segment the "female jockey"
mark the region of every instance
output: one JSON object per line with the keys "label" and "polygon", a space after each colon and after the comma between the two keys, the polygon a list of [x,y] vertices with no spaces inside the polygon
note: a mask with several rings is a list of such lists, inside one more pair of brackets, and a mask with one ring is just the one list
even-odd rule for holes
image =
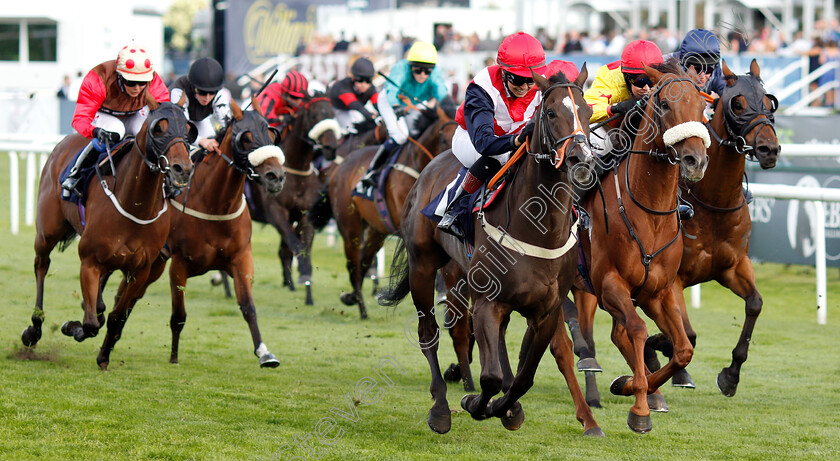
{"label": "female jockey", "polygon": [[365,104],[369,101],[374,104],[378,103],[379,96],[372,82],[375,71],[373,63],[365,58],[358,58],[351,67],[351,76],[335,82],[328,92],[329,97],[335,112],[335,117],[344,133],[356,132],[354,125],[358,123],[366,123],[373,126],[374,116],[366,109]]}
{"label": "female jockey", "polygon": [[257,97],[262,113],[268,120],[270,125],[274,127],[283,128],[289,123],[300,108],[303,99],[308,96],[308,80],[299,72],[295,70],[290,70],[281,83],[272,83]]}
{"label": "female jockey", "polygon": [[577,77],[577,69],[570,63],[563,61],[553,61],[550,66],[546,66],[544,49],[539,41],[528,33],[521,32],[505,37],[498,50],[497,65],[489,66],[479,72],[467,88],[464,102],[458,109],[455,120],[459,123],[452,140],[452,152],[464,166],[469,169],[455,195],[448,205],[437,228],[461,237],[462,231],[455,224],[456,218],[451,212],[453,206],[463,194],[475,192],[488,179],[510,158],[511,152],[518,148],[533,131],[533,124],[529,123],[541,101],[541,93],[534,84],[532,73],[541,74],[563,70],[571,81]]}
{"label": "female jockey", "polygon": [[169,94],[162,80],[155,72],[145,47],[131,43],[120,50],[116,59],[99,64],[87,74],[81,85],[72,123],[73,127],[83,136],[93,139],[78,155],[68,177],[61,183],[63,189],[81,194],[75,190],[79,180],[79,173],[91,150],[95,149],[99,152],[104,152],[107,144],[115,144],[127,134],[136,135],[148,115],[148,108],[145,101],[146,89],[158,102],[169,101]]}
{"label": "female jockey", "polygon": [[226,125],[231,116],[230,101],[230,93],[222,88],[224,79],[224,74],[221,64],[212,58],[207,57],[196,60],[190,67],[188,75],[179,77],[172,85],[170,93],[171,101],[179,101],[182,95],[186,95],[186,103],[184,108],[188,119],[196,124],[198,131],[198,136],[194,145],[199,146],[211,153],[217,152],[219,144],[215,137],[216,131]]}
{"label": "female jockey", "polygon": [[451,98],[447,102],[448,94],[442,71],[436,67],[437,52],[433,44],[418,41],[414,43],[408,51],[405,58],[397,62],[392,68],[385,86],[378,96],[377,108],[387,128],[390,137],[379,149],[371,162],[367,173],[362,180],[362,185],[374,187],[374,173],[387,159],[396,148],[406,142],[409,134],[408,121],[402,117],[398,119],[392,106],[407,106],[408,99],[413,102],[434,100],[451,103]]}

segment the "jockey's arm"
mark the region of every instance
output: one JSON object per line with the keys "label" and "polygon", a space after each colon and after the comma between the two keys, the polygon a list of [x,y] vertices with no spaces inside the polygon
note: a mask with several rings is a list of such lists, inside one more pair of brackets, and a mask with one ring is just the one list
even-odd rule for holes
{"label": "jockey's arm", "polygon": [[163,81],[157,73],[155,73],[153,78],[149,85],[148,90],[157,102],[170,102],[170,94],[168,90]]}
{"label": "jockey's arm", "polygon": [[83,136],[91,139],[94,126],[92,123],[97,112],[100,108],[106,97],[106,89],[101,79],[95,72],[91,71],[85,77],[80,88],[72,123],[73,128]]}
{"label": "jockey's arm", "polygon": [[386,96],[387,89],[381,92],[378,98],[377,108],[384,122],[390,137],[399,144],[403,144],[407,141],[408,131],[405,122],[399,123],[396,115],[387,95]]}
{"label": "jockey's arm", "polygon": [[496,156],[511,151],[511,138],[515,135],[507,135],[497,136],[495,132],[494,107],[492,100],[488,94],[478,85],[471,83],[467,88],[465,97],[464,112],[465,123],[472,143],[478,153],[484,156]]}
{"label": "jockey's arm", "polygon": [[621,102],[616,100],[612,100],[615,90],[609,86],[608,81],[605,79],[606,67],[602,67],[598,72],[591,86],[584,94],[584,99],[592,108],[593,112],[589,122],[592,124],[602,122],[611,116],[610,107],[611,103]]}

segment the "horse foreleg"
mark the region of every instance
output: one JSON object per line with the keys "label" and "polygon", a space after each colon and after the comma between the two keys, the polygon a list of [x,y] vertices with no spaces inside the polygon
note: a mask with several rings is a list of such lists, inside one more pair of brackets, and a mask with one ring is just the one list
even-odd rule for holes
{"label": "horse foreleg", "polygon": [[500,364],[499,337],[503,314],[498,306],[483,298],[475,301],[473,317],[475,336],[479,349],[479,355],[481,366],[480,382],[481,388],[480,394],[464,396],[461,401],[462,408],[469,412],[474,419],[484,419],[488,417],[488,404],[491,400],[502,388],[503,374]]}
{"label": "horse foreleg", "polygon": [[[564,378],[574,402],[576,419],[584,426],[584,436],[605,436],[595,420],[589,403],[581,391],[573,366],[573,345],[566,331],[564,323],[564,316],[560,316],[549,346],[551,353],[554,357],[558,367]],[[564,309],[561,314],[566,314]]]}
{"label": "horse foreleg", "polygon": [[298,282],[304,284],[306,293],[305,300],[305,305],[314,305],[312,293],[312,266],[311,262],[312,254],[312,248],[314,237],[314,227],[311,223],[308,218],[304,216],[298,226],[300,231],[302,248],[298,256],[298,271],[300,275]]}
{"label": "horse foreleg", "polygon": [[445,325],[448,329],[453,342],[458,364],[452,364],[447,371],[452,374],[453,381],[462,380],[465,392],[474,392],[475,388],[470,368],[471,356],[471,348],[474,343],[474,339],[472,335],[468,300],[470,296],[469,290],[464,290],[467,286],[466,279],[456,263],[452,262],[442,270],[445,284],[449,289],[445,291],[441,290],[441,293],[445,293],[445,301],[448,309],[445,317]]}
{"label": "horse foreleg", "polygon": [[254,352],[258,359],[261,367],[273,368],[279,366],[280,362],[270,352],[262,340],[257,321],[257,315],[252,292],[252,286],[254,274],[252,255],[250,251],[245,251],[235,257],[228,269],[234,279],[234,287],[238,303],[243,316],[249,327],[254,346]]}
{"label": "horse foreleg", "polygon": [[[361,287],[364,274],[361,270],[361,248],[363,241],[363,224],[357,213],[353,211],[357,207],[350,205],[351,211],[343,212],[339,215],[337,220],[339,231],[342,237],[347,270],[352,288],[352,292],[348,293],[341,293],[340,299],[344,305],[351,306],[362,302]],[[362,308],[360,304],[360,313],[362,312]],[[362,318],[367,318],[365,314]]]}
{"label": "horse foreleg", "polygon": [[170,363],[175,364],[179,363],[179,347],[180,335],[185,325],[186,318],[185,301],[185,293],[188,276],[186,265],[181,256],[175,255],[172,259],[169,272],[171,300],[171,315],[169,324],[171,332],[171,348]]}
{"label": "horse foreleg", "polygon": [[285,242],[285,238],[281,237],[280,246],[278,253],[283,273],[283,285],[287,287],[292,291],[296,290],[295,284],[293,280],[292,267],[292,262],[295,255]]}
{"label": "horse foreleg", "polygon": [[103,345],[97,358],[97,362],[102,370],[107,370],[110,358],[110,354],[120,337],[126,322],[138,299],[142,297],[145,292],[148,285],[150,270],[147,268],[138,272],[130,274],[125,274],[118,290],[114,307],[108,317],[107,324],[107,330]]}
{"label": "horse foreleg", "polygon": [[[87,338],[96,336],[101,326],[98,319],[97,308],[97,302],[100,291],[100,282],[102,274],[102,269],[90,259],[83,259],[80,270],[80,282],[82,294],[82,304],[84,312],[84,316],[81,325],[81,332],[78,328],[68,327],[68,332],[73,331],[72,335],[78,341],[82,341]],[[63,333],[66,328],[62,328]]]}
{"label": "horse foreleg", "polygon": [[[506,315],[502,320],[499,329],[499,359],[502,375],[502,380],[501,393],[507,393],[513,383],[514,377],[511,367],[506,344],[506,333],[510,320],[510,315]],[[532,330],[526,329],[523,340],[523,344],[530,341],[529,337],[532,333]],[[525,352],[525,348],[520,348],[520,357],[519,368],[522,364],[522,356]]]}
{"label": "horse foreleg", "polygon": [[669,286],[661,293],[660,297],[652,299],[643,308],[645,312],[671,341],[674,346],[673,356],[665,366],[649,375],[647,379],[648,393],[653,393],[679,370],[687,366],[693,355],[693,348],[687,337],[683,324],[681,314],[672,290]]}
{"label": "horse foreleg", "polygon": [[106,307],[103,296],[103,293],[108,281],[113,272],[107,271],[101,275],[99,282],[99,287],[97,299],[97,305],[96,307],[97,317],[100,327],[105,324],[105,316],[104,314],[107,308]]}
{"label": "horse foreleg", "polygon": [[[594,318],[597,308],[597,297],[583,290],[574,289],[572,290],[575,301],[576,313],[576,319],[579,325],[579,339],[573,332],[572,335],[575,341],[575,352],[580,358],[577,365],[579,371],[600,372],[603,370],[596,360],[596,351],[594,341]],[[564,313],[570,310],[564,307]],[[564,300],[564,306],[568,305]],[[571,331],[571,322],[569,321]],[[576,347],[580,344],[580,348]]]}
{"label": "horse foreleg", "polygon": [[376,257],[377,252],[381,249],[388,234],[383,234],[368,226],[365,232],[364,244],[361,249],[360,265],[357,279],[358,285],[354,285],[355,292],[359,303],[360,314],[362,319],[368,318],[363,296],[362,287],[365,276],[371,268]]}
{"label": "horse foreleg", "polygon": [[756,287],[753,266],[745,255],[732,270],[725,272],[718,281],[723,285],[745,300],[745,321],[738,342],[732,352],[732,361],[729,367],[723,368],[719,374],[716,381],[719,390],[726,396],[731,397],[735,395],[740,378],[740,369],[743,363],[747,360],[749,345],[756,321],[761,312],[763,305],[763,299]]}

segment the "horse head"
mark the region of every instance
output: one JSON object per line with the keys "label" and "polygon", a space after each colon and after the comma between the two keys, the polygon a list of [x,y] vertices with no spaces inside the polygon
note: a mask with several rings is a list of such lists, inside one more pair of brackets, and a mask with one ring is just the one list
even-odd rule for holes
{"label": "horse head", "polygon": [[[232,119],[220,146],[222,153],[232,159],[232,166],[250,178],[259,181],[270,194],[277,194],[282,190],[285,180],[285,171],[283,167],[286,158],[278,145],[280,136],[276,129],[270,128],[266,119],[257,111],[244,111],[232,100],[231,105]],[[260,106],[253,101],[252,106],[257,108]]]}
{"label": "horse head", "polygon": [[316,96],[305,99],[292,129],[294,134],[302,138],[316,150],[320,150],[326,159],[330,160],[335,158],[335,153],[341,137],[341,129],[335,117],[329,98],[317,94]]}
{"label": "horse head", "polygon": [[534,134],[530,142],[529,151],[536,153],[538,159],[544,158],[548,160],[558,169],[564,168],[569,172],[572,179],[577,185],[586,188],[592,180],[592,164],[594,159],[589,142],[589,120],[593,111],[583,98],[582,84],[586,81],[588,74],[584,63],[575,82],[570,82],[562,72],[546,78],[532,72],[534,80],[542,94],[542,102],[535,116]]}
{"label": "horse head", "polygon": [[645,71],[654,84],[653,92],[648,96],[643,122],[636,136],[637,140],[641,137],[648,141],[652,140],[656,149],[661,149],[669,161],[680,164],[680,175],[688,181],[695,182],[701,180],[708,164],[708,157],[706,150],[710,144],[710,136],[704,123],[703,111],[707,103],[695,84],[691,74],[686,74],[676,62],[667,62],[653,67],[645,66]]}
{"label": "horse head", "polygon": [[136,138],[136,144],[143,156],[146,163],[152,170],[166,174],[172,186],[182,188],[187,185],[192,172],[193,164],[189,155],[189,147],[196,139],[198,132],[197,127],[188,120],[182,106],[168,102],[158,103],[147,91],[145,100],[151,111]]}
{"label": "horse head", "polygon": [[753,157],[758,160],[762,169],[769,169],[775,167],[780,151],[780,145],[774,127],[774,113],[778,107],[778,101],[774,95],[765,93],[758,64],[754,58],[748,74],[739,76],[733,73],[722,60],[722,70],[727,84],[718,102],[724,116],[724,123],[728,136],[734,140],[736,151]]}

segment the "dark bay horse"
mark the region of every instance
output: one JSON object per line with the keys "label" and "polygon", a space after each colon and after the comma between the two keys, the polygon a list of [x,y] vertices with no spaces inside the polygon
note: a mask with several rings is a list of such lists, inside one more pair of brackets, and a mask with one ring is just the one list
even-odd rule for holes
{"label": "dark bay horse", "polygon": [[361,319],[368,317],[362,293],[363,281],[386,237],[396,231],[400,224],[400,217],[408,192],[425,166],[440,152],[451,147],[451,138],[457,125],[437,106],[436,110],[425,110],[426,118],[431,121],[416,141],[412,139],[401,150],[385,183],[384,205],[390,222],[385,220],[374,202],[352,194],[357,184],[365,173],[378,147],[370,146],[351,153],[336,169],[330,180],[329,189],[332,212],[342,237],[349,275],[353,292],[341,294],[341,301],[348,307],[358,303]]}
{"label": "dark bay horse", "polygon": [[[282,165],[284,159],[281,149],[273,144],[279,135],[257,111],[243,111],[232,101],[233,118],[225,131],[219,144],[220,154],[207,154],[195,164],[193,177],[188,188],[176,198],[171,200],[171,227],[168,238],[168,252],[172,260],[169,271],[172,302],[170,326],[172,333],[171,363],[178,363],[179,340],[186,318],[184,297],[188,278],[198,276],[212,270],[221,270],[232,275],[238,305],[249,327],[257,356],[261,367],[277,367],[280,363],[268,350],[261,337],[252,292],[254,269],[251,245],[251,217],[243,194],[247,177],[259,183],[269,194],[276,194],[284,187],[285,175]],[[164,269],[167,257],[157,258],[148,284],[159,278]]]}
{"label": "dark bay horse", "polygon": [[304,283],[306,288],[306,305],[313,305],[311,282],[312,269],[311,260],[311,251],[314,234],[314,228],[308,212],[318,200],[322,188],[319,176],[312,162],[316,149],[335,150],[338,144],[340,130],[328,97],[317,96],[305,100],[288,132],[284,134],[281,146],[285,155],[286,184],[278,195],[272,195],[260,187],[252,187],[253,198],[252,204],[256,211],[252,216],[255,220],[272,224],[281,235],[279,254],[283,267],[284,285],[295,291],[295,285],[292,279],[292,258],[297,257],[300,276],[298,283]]}
{"label": "dark bay horse", "polygon": [[[700,180],[707,165],[706,149],[709,144],[709,134],[702,122],[705,100],[693,83],[692,75],[687,75],[674,63],[644,69],[655,85],[648,100],[631,149],[621,161],[601,179],[602,190],[585,196],[581,205],[591,214],[590,232],[582,232],[581,244],[594,290],[601,307],[613,317],[612,339],[631,368],[633,376],[621,376],[612,383],[611,390],[615,395],[635,395],[627,420],[628,427],[635,432],[644,433],[652,429],[648,395],[653,393],[678,370],[685,367],[691,359],[694,348],[687,337],[672,287],[679,267],[683,249],[677,206],[678,185],[680,178],[693,182]],[[667,365],[651,374],[645,367],[644,352],[647,330],[645,323],[635,310],[640,307],[674,343],[674,356]],[[559,336],[565,336],[565,329],[558,329]],[[652,399],[657,406],[659,399]]]}
{"label": "dark bay horse", "polygon": [[56,146],[44,167],[39,188],[35,246],[36,306],[32,319],[33,324],[22,333],[22,342],[28,346],[35,345],[40,338],[43,319],[43,294],[44,282],[50,263],[50,253],[59,242],[64,247],[77,234],[81,235],[78,250],[81,262],[80,279],[84,313],[83,321],[66,322],[61,331],[79,341],[96,336],[104,321],[105,304],[102,299],[102,291],[109,275],[118,269],[124,276],[116,294],[114,307],[108,318],[107,333],[97,361],[102,369],[107,369],[110,353],[131,311],[130,307],[143,295],[153,261],[157,258],[169,232],[169,216],[163,190],[165,176],[174,187],[185,187],[193,168],[188,151],[189,143],[198,130],[187,120],[182,107],[168,102],[158,104],[147,92],[146,100],[151,111],[129,151],[116,163],[114,175],[89,183],[84,216],[76,204],[62,200],[58,178],[62,170],[79,150],[91,140],[76,134],[69,135]]}
{"label": "dark bay horse", "polygon": [[[746,156],[754,157],[763,169],[774,168],[780,152],[779,142],[774,129],[774,112],[778,104],[774,96],[766,94],[760,78],[760,68],[754,59],[747,75],[734,75],[723,61],[722,68],[727,86],[716,103],[715,112],[709,127],[713,139],[709,152],[709,165],[704,179],[695,183],[682,182],[683,197],[694,205],[695,217],[683,223],[685,238],[681,265],[672,291],[681,309],[686,332],[691,343],[695,344],[696,334],[689,321],[683,292],[684,288],[704,282],[714,280],[745,300],[745,321],[738,341],[732,352],[732,363],[718,374],[717,381],[718,389],[726,396],[734,396],[739,382],[741,365],[746,361],[751,336],[764,302],[756,287],[753,267],[748,255],[751,226],[749,211],[742,190]],[[648,340],[649,345],[671,357],[673,348],[665,336],[659,333]],[[648,367],[654,371],[659,365],[654,352],[646,351]],[[693,386],[689,376],[685,376],[684,380],[674,385]]]}
{"label": "dark bay horse", "polygon": [[[444,434],[451,428],[451,412],[446,397],[446,384],[441,374],[437,353],[439,331],[433,310],[435,272],[453,259],[466,272],[474,300],[472,317],[481,361],[481,394],[464,396],[460,404],[476,419],[500,417],[504,426],[511,430],[518,429],[524,421],[524,413],[518,400],[532,385],[537,366],[563,318],[560,303],[572,285],[576,270],[576,251],[568,252],[576,244],[570,174],[582,180],[589,175],[591,153],[587,143],[588,126],[580,123],[592,114],[580,87],[586,81],[587,73],[584,66],[574,83],[569,83],[561,73],[548,79],[537,75],[533,76],[544,98],[535,120],[535,140],[531,141],[532,156],[519,163],[516,177],[502,191],[496,205],[475,216],[475,251],[469,260],[462,243],[452,236],[438,231],[434,222],[421,215],[419,211],[447,186],[461,166],[455,157],[446,153],[435,158],[424,170],[407,197],[400,228],[403,241],[398,247],[392,272],[392,288],[383,298],[386,304],[394,304],[411,292],[418,316],[419,346],[429,362],[432,379],[430,390],[435,402],[429,413],[428,424],[433,431]],[[560,368],[567,380],[575,405],[577,419],[584,425],[584,435],[603,435],[582,395],[573,370],[571,341],[566,337],[554,351],[566,357]],[[528,326],[523,341],[516,376],[512,373],[504,344],[505,328],[513,311],[525,316]],[[512,219],[510,210],[518,209],[536,198],[541,198],[544,212],[537,222],[519,217]],[[504,391],[503,397],[490,401],[499,391]]]}

